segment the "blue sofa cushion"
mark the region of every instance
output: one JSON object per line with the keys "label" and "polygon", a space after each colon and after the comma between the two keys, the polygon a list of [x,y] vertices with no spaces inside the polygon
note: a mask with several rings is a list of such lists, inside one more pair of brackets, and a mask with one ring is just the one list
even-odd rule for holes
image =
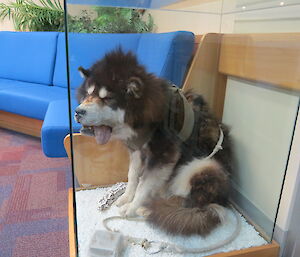
{"label": "blue sofa cushion", "polygon": [[57,40],[58,32],[0,32],[0,78],[24,81],[43,84],[52,84],[54,64],[56,54]]}
{"label": "blue sofa cushion", "polygon": [[38,85],[36,83],[32,83],[28,82],[14,80],[4,79],[0,78],[0,91],[7,89],[14,88],[14,90],[18,90],[20,88],[25,87],[34,86]]}
{"label": "blue sofa cushion", "polygon": [[17,87],[15,86],[1,90],[0,91],[0,110],[6,111],[25,116],[41,120],[43,120],[47,110],[48,106],[51,101],[63,99],[67,99],[67,89],[65,88],[56,87],[39,84],[31,84],[30,85]]}
{"label": "blue sofa cushion", "polygon": [[[75,33],[69,33],[68,48],[69,46],[69,64],[70,66],[71,88],[75,88],[79,87],[83,80],[78,73],[78,67],[81,66],[88,68],[94,63],[101,58],[108,52],[120,46],[126,51],[133,51],[137,50],[140,34],[97,34]],[[56,86],[67,87],[66,62],[65,39],[64,34],[60,33],[58,37],[58,45],[53,84]]]}
{"label": "blue sofa cushion", "polygon": [[[58,101],[54,101],[50,103],[43,123],[41,136],[42,142],[42,146],[44,154],[48,157],[66,157],[67,155],[63,144],[65,136],[70,133],[69,124],[68,100],[60,100]],[[79,132],[81,125],[75,122],[72,117],[72,126],[73,132]],[[72,116],[73,118],[74,111],[78,104],[76,100],[72,98],[71,104],[72,102]]]}
{"label": "blue sofa cushion", "polygon": [[146,33],[142,34],[137,51],[137,55],[140,62],[145,66],[147,70],[153,73],[159,77],[164,78],[170,81],[181,88],[185,74],[187,69],[187,65],[192,55],[194,44],[194,34],[190,32],[182,31],[177,32],[163,33],[158,34],[152,33]]}

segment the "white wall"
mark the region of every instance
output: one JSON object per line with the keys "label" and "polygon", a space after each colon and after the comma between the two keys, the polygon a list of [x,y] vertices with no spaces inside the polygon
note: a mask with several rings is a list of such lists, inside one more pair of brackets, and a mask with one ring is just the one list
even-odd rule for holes
{"label": "white wall", "polygon": [[202,34],[212,32],[220,32],[221,18],[220,14],[222,6],[222,0],[216,0],[214,1],[205,2],[202,4],[194,5],[183,8],[176,10],[149,10],[149,13],[153,16],[156,27],[156,32],[166,32],[178,30],[186,30],[191,31],[195,34]]}
{"label": "white wall", "polygon": [[231,132],[233,136],[239,171],[234,180],[237,184],[238,190],[271,220],[275,218],[279,196],[289,151],[296,114],[299,97],[269,88],[265,88],[261,85],[234,79],[228,79],[227,84],[223,122],[231,126]]}
{"label": "white wall", "polygon": [[235,20],[234,33],[263,33],[294,32],[300,32],[300,5],[293,6],[279,7],[266,10],[262,10],[246,12],[242,13],[236,15]]}
{"label": "white wall", "polygon": [[191,31],[195,34],[202,34],[212,32],[219,32],[220,26],[220,15],[214,14],[206,14],[189,12],[167,11],[150,11],[151,15],[153,16],[156,27],[156,32],[160,33],[161,32],[166,32],[180,30],[184,30]]}

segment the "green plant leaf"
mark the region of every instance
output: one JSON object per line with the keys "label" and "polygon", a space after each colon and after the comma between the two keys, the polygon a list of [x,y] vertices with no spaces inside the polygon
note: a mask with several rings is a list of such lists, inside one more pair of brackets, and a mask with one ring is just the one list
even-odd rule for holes
{"label": "green plant leaf", "polygon": [[[134,33],[151,32],[154,26],[154,22],[152,16],[148,14],[148,20],[144,21],[142,12],[139,10],[125,8],[95,7],[91,12],[95,12],[96,16],[87,11],[83,11],[79,16],[67,16],[68,20],[68,27],[69,31],[74,32],[99,33]],[[12,19],[15,27],[18,30],[41,31],[64,31],[64,12],[59,0],[40,0],[36,3],[31,0],[15,0],[15,2],[10,2],[6,4],[0,2],[0,20],[7,18]]]}

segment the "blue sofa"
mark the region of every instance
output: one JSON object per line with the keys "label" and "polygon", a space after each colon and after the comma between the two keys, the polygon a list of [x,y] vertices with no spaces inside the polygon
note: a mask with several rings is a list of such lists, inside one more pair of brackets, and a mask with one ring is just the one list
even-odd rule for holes
{"label": "blue sofa", "polygon": [[[65,157],[66,153],[63,144],[64,137],[70,132],[68,114],[68,91],[66,67],[65,34],[56,32],[0,32],[0,110],[44,121],[41,133],[42,148],[47,157]],[[194,35],[190,32],[177,31],[179,32],[140,34],[69,34],[69,55],[71,99],[72,113],[77,105],[75,97],[77,87],[81,85],[82,79],[76,69],[80,66],[88,68],[108,51],[120,46],[125,50],[134,52],[140,61],[149,71],[174,83],[181,87],[186,70],[187,65],[192,55],[194,40]],[[73,122],[73,132],[79,131],[80,125]]]}

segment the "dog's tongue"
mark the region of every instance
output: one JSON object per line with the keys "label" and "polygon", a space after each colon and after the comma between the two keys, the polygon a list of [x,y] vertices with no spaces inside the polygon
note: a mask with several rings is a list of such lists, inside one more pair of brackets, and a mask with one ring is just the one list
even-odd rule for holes
{"label": "dog's tongue", "polygon": [[112,128],[108,126],[103,125],[101,126],[95,126],[94,128],[95,138],[97,143],[103,145],[101,144],[106,144],[109,140],[111,136]]}

